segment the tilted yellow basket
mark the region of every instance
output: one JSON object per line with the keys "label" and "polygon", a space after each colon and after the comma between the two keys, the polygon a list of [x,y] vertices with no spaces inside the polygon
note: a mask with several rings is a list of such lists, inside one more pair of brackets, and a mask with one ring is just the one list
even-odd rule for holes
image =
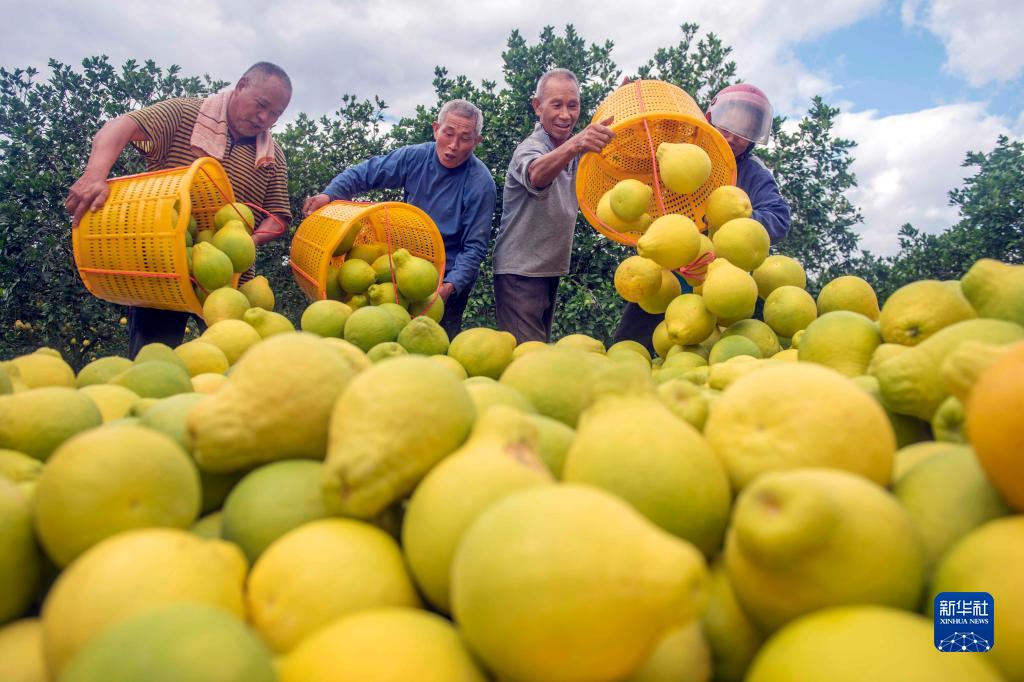
{"label": "tilted yellow basket", "polygon": [[[96,297],[119,304],[202,314],[202,306],[195,294],[187,265],[185,238],[190,215],[196,218],[199,229],[213,229],[214,214],[224,205],[236,201],[225,170],[215,158],[202,157],[189,166],[111,179],[109,196],[101,209],[85,214],[77,227],[71,231],[76,267],[85,286]],[[172,223],[172,212],[175,202],[180,203],[177,223]],[[237,285],[237,273],[232,284]]]}
{"label": "tilted yellow basket", "polygon": [[425,212],[414,206],[401,202],[371,203],[347,201],[335,201],[322,207],[305,219],[299,226],[292,239],[290,261],[295,280],[310,301],[326,299],[328,270],[332,266],[338,267],[344,260],[344,255],[334,256],[339,246],[353,231],[357,231],[353,244],[381,243],[388,246],[391,253],[402,247],[413,255],[431,261],[442,276],[445,268],[445,251],[442,238],[434,222]]}
{"label": "tilted yellow basket", "polygon": [[[641,233],[611,231],[597,218],[596,209],[601,197],[618,182],[625,179],[637,179],[655,188],[647,213],[656,218],[669,212],[687,215],[702,227],[708,197],[718,186],[735,184],[736,178],[735,158],[725,139],[706,119],[696,102],[681,88],[666,82],[654,80],[639,80],[622,85],[608,96],[595,111],[592,122],[599,122],[614,117],[611,127],[616,137],[599,153],[588,153],[581,158],[576,179],[576,193],[582,213],[589,223],[602,234],[619,243],[634,246]],[[711,175],[705,183],[692,194],[682,195],[667,189],[657,176],[655,154],[662,142],[695,144],[704,149],[712,161]]]}

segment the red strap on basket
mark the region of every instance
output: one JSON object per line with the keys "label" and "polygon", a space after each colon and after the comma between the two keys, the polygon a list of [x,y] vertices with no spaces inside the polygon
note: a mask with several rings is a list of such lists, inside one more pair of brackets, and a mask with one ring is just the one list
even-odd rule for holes
{"label": "red strap on basket", "polygon": [[171,279],[180,277],[177,273],[156,273],[136,271],[127,271],[90,268],[79,268],[80,272],[84,272],[92,274],[117,275],[123,275],[154,278],[162,278]]}
{"label": "red strap on basket", "polygon": [[[279,229],[263,231],[278,237],[282,235],[287,231],[287,224],[279,217],[272,214],[261,206],[248,202],[237,202],[243,204],[270,219],[277,225]],[[232,204],[236,202],[229,202],[229,198],[226,193],[213,179],[205,167],[200,167],[200,171],[204,173],[220,194],[225,203],[232,206],[232,210],[235,211],[241,221],[245,224],[245,220],[240,211]],[[253,232],[255,232],[257,226],[253,225]]]}
{"label": "red strap on basket", "polygon": [[[385,234],[387,246],[389,266],[389,271],[394,292],[394,302],[398,305],[400,293],[398,287],[396,275],[393,263],[392,252],[392,245],[390,231],[390,223],[388,209],[384,204],[383,209],[384,218]],[[411,317],[417,317],[422,315],[432,307],[439,294],[439,289],[443,281],[443,273],[439,273],[439,277],[438,284],[433,295],[429,300],[425,308]]]}

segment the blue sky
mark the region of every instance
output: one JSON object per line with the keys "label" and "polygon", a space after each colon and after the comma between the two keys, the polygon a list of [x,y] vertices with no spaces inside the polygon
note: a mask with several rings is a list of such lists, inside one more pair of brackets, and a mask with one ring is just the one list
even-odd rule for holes
{"label": "blue sky", "polygon": [[614,41],[613,58],[623,71],[631,74],[660,48],[678,44],[682,22],[694,22],[732,47],[740,76],[766,90],[777,111],[795,125],[816,94],[841,110],[834,133],[857,142],[853,170],[860,184],[848,194],[865,218],[856,228],[863,248],[882,255],[896,252],[898,227],[907,221],[927,232],[940,232],[958,220],[946,194],[973,172],[960,166],[967,151],[990,151],[1000,134],[1024,137],[1024,51],[1019,47],[1024,11],[1022,0],[632,0],[628,5],[580,0],[475,0],[472,4],[459,0],[305,0],[166,0],[156,4],[131,0],[46,0],[34,3],[0,0],[0,11],[18,19],[0,26],[0,67],[37,66],[45,76],[48,57],[77,65],[84,57],[107,53],[113,62],[151,58],[163,66],[179,64],[185,74],[203,74],[233,81],[252,62],[265,59],[284,65],[296,88],[286,119],[301,111],[318,117],[336,110],[342,93],[384,98],[394,116],[411,115],[418,104],[431,101],[434,65],[477,79],[502,79],[500,55],[513,28],[533,42],[545,25],[561,28],[570,23],[590,42]]}

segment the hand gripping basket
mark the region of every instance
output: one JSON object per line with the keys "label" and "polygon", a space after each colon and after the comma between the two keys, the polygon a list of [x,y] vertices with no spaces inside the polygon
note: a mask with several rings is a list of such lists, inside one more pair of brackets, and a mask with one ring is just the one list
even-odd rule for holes
{"label": "hand gripping basket", "polygon": [[[190,215],[194,216],[200,230],[213,228],[214,213],[225,204],[235,201],[233,190],[221,164],[213,158],[202,157],[189,166],[110,179],[110,193],[103,208],[86,213],[72,235],[75,262],[85,287],[96,297],[120,304],[202,314],[202,306],[195,294],[187,265],[185,238]],[[172,225],[172,210],[176,201],[180,203],[178,221]],[[237,285],[239,275],[235,274],[232,285]]]}
{"label": "hand gripping basket", "polygon": [[290,262],[295,280],[310,301],[325,299],[329,266],[339,266],[344,260],[344,255],[335,257],[334,253],[345,238],[350,237],[352,229],[358,231],[353,244],[379,243],[387,245],[389,254],[402,247],[412,254],[432,262],[442,277],[445,269],[445,251],[442,238],[434,222],[425,212],[414,206],[400,202],[366,203],[340,200],[329,203],[307,217],[297,228],[291,243]]}
{"label": "hand gripping basket", "polygon": [[[580,160],[576,183],[576,192],[580,207],[586,220],[602,234],[619,243],[634,246],[640,234],[635,232],[619,232],[597,219],[596,208],[601,197],[619,181],[633,177],[653,187],[654,191],[648,211],[654,219],[671,212],[687,215],[702,229],[707,199],[713,190],[722,185],[734,185],[736,178],[735,158],[723,136],[708,122],[700,108],[686,92],[672,84],[655,80],[639,80],[622,85],[608,96],[595,111],[592,122],[599,122],[615,116],[611,127],[616,135],[601,153],[586,153]],[[696,144],[706,151],[713,163],[710,178],[693,194],[683,195],[670,191],[659,181],[655,152],[662,142]]]}

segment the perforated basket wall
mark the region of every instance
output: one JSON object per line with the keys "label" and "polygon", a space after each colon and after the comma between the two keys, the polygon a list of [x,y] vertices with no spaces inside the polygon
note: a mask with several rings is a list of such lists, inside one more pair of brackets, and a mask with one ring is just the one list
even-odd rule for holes
{"label": "perforated basket wall", "polygon": [[[640,80],[620,86],[599,105],[591,122],[599,122],[615,116],[611,127],[616,137],[599,153],[588,153],[581,158],[576,179],[576,193],[583,215],[594,228],[609,238],[623,244],[634,245],[641,234],[634,232],[619,233],[606,228],[596,216],[596,207],[601,197],[619,181],[630,178],[637,179],[651,186],[658,185],[648,208],[648,213],[655,218],[668,213],[680,213],[688,216],[703,228],[703,220],[708,196],[719,186],[734,184],[736,179],[735,159],[724,137],[706,120],[702,111],[685,91],[669,83],[653,80]],[[682,195],[667,189],[656,176],[652,156],[662,142],[696,144],[706,151],[712,161],[712,171],[707,181],[692,194]]]}
{"label": "perforated basket wall", "polygon": [[402,202],[369,203],[346,201],[335,201],[322,207],[304,220],[294,234],[291,246],[290,264],[296,281],[309,300],[325,299],[328,267],[339,266],[344,260],[344,256],[334,256],[335,251],[351,230],[358,230],[354,244],[378,243],[389,245],[391,252],[403,247],[413,255],[432,261],[439,273],[444,274],[445,262],[445,249],[440,233],[431,218],[419,208]]}
{"label": "perforated basket wall", "polygon": [[[217,160],[204,156],[189,166],[117,178],[109,180],[110,194],[101,210],[87,213],[72,233],[74,257],[80,276],[88,290],[99,298],[121,304],[178,311],[188,311],[201,315],[202,307],[194,291],[187,267],[185,239],[190,214],[195,217],[200,230],[213,228],[213,215],[226,203],[235,202],[234,194],[224,169]],[[171,211],[176,201],[180,202],[179,219],[173,225]]]}

